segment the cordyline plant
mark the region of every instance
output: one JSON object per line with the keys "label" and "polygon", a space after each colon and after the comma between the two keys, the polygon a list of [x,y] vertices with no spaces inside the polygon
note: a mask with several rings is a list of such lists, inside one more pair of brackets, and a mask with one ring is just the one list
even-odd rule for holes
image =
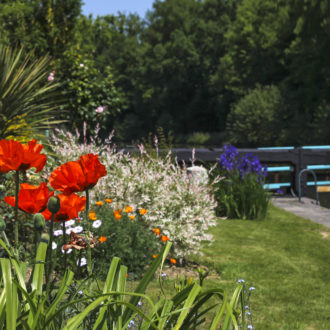
{"label": "cordyline plant", "polygon": [[0,79],[0,139],[17,138],[21,140],[26,140],[29,136],[42,137],[44,130],[63,121],[56,120],[54,110],[63,102],[56,91],[59,85],[53,82],[47,82],[47,77],[49,73],[50,59],[46,57],[38,59],[31,54],[26,54],[24,49],[13,49],[7,46],[0,46],[0,70],[1,74]]}
{"label": "cordyline plant", "polygon": [[112,135],[101,145],[96,134],[89,143],[79,143],[80,136],[78,130],[76,136],[62,130],[56,130],[52,137],[51,147],[60,162],[64,162],[85,153],[96,152],[105,166],[109,175],[101,179],[99,183],[93,190],[92,202],[106,198],[111,198],[115,210],[130,204],[134,209],[145,209],[149,210],[144,216],[145,223],[151,230],[159,228],[163,236],[169,237],[173,245],[173,251],[176,256],[183,257],[191,253],[197,253],[200,249],[202,240],[212,241],[212,237],[206,230],[216,224],[215,208],[217,204],[211,192],[211,188],[220,178],[216,177],[210,184],[200,181],[190,179],[185,168],[180,167],[177,163],[173,164],[170,152],[163,158],[151,157],[140,144],[140,155],[133,155],[117,152],[116,146],[111,143]]}

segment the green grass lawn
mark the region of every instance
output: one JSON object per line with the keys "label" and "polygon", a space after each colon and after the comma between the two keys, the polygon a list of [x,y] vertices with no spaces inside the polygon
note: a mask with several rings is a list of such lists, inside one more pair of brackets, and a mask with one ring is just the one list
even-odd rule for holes
{"label": "green grass lawn", "polygon": [[[202,257],[191,256],[191,260],[208,267],[213,275],[204,282],[207,288],[219,286],[232,294],[240,278],[244,279],[248,287],[252,286],[257,289],[251,294],[250,305],[253,318],[254,329],[280,329],[293,330],[300,329],[317,330],[330,329],[330,229],[296,216],[271,205],[265,220],[254,221],[242,220],[219,220],[218,225],[209,231],[214,235],[214,242],[210,244],[204,244]],[[156,302],[161,295],[157,280],[150,282],[148,293]],[[172,270],[172,278],[164,280],[164,289],[168,297],[176,293],[174,288],[175,278]],[[132,290],[137,283],[131,282]]]}
{"label": "green grass lawn", "polygon": [[330,329],[330,230],[322,226],[296,216],[275,207],[271,205],[266,219],[261,221],[219,220],[217,227],[212,228],[211,232],[216,240],[211,244],[205,245],[203,251],[205,255],[201,257],[191,257],[196,261],[213,269],[220,275],[220,281],[209,280],[210,284],[219,284],[231,292],[236,285],[239,278],[244,279],[248,285],[256,288],[251,298],[250,305],[252,310],[255,329]]}

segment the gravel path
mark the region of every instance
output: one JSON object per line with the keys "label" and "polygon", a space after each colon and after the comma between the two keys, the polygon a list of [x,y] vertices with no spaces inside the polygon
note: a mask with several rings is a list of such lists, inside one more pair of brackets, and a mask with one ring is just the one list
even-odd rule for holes
{"label": "gravel path", "polygon": [[270,200],[274,205],[296,215],[320,224],[322,224],[329,228],[330,228],[330,209],[322,207],[316,204],[315,200],[307,198],[302,198],[302,202],[299,202],[298,198],[290,197],[274,197]]}

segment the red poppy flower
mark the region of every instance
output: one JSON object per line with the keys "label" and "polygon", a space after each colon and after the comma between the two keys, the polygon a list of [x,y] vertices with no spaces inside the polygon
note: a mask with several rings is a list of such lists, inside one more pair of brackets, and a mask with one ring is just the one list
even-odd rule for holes
{"label": "red poppy flower", "polygon": [[[20,189],[18,199],[18,207],[23,211],[34,214],[44,211],[46,209],[48,200],[55,192],[49,192],[49,190],[46,183],[42,183],[38,186],[31,185],[27,183],[20,184]],[[5,202],[14,207],[15,207],[15,203],[16,199],[12,196],[8,196],[4,198]]]}
{"label": "red poppy flower", "polygon": [[36,172],[41,171],[45,164],[47,160],[46,156],[40,153],[44,147],[40,144],[36,144],[36,140],[32,140],[26,145],[20,143],[20,142],[12,140],[0,140],[0,172],[6,173],[12,170],[19,171],[24,171],[32,167],[36,168]]}
{"label": "red poppy flower", "polygon": [[105,167],[98,159],[98,156],[93,154],[88,154],[80,157],[79,161],[72,161],[64,164],[55,169],[52,173],[49,179],[50,185],[55,189],[61,191],[65,194],[70,194],[74,192],[79,192],[84,191],[91,188],[95,186],[99,179],[107,174]]}
{"label": "red poppy flower", "polygon": [[[62,194],[58,194],[57,196],[60,200],[60,211],[55,214],[54,222],[61,222],[70,220],[78,217],[78,213],[84,210],[86,202],[86,198],[85,197],[81,197],[75,194],[66,195]],[[51,212],[47,209],[42,213],[47,221],[51,219]]]}

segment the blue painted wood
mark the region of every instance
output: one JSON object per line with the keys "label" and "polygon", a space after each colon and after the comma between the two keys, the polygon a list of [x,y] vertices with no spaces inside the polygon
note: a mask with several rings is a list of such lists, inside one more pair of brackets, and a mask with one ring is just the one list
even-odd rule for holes
{"label": "blue painted wood", "polygon": [[[330,181],[317,181],[317,186],[324,185],[330,185]],[[314,181],[310,181],[306,183],[308,184],[306,185],[311,186],[315,186],[315,182]]]}
{"label": "blue painted wood", "polygon": [[309,165],[308,164],[307,169],[316,170],[330,169],[330,165]]}
{"label": "blue painted wood", "polygon": [[[290,166],[277,166],[272,167],[268,167],[267,169],[267,172],[280,172],[291,171],[292,167]],[[263,169],[264,171],[264,168]]]}
{"label": "blue painted wood", "polygon": [[330,145],[326,145],[322,146],[303,146],[300,148],[305,149],[330,149]]}
{"label": "blue painted wood", "polygon": [[290,146],[286,147],[262,147],[256,148],[259,150],[291,150],[295,148],[296,147]]}
{"label": "blue painted wood", "polygon": [[285,183],[273,183],[265,184],[263,185],[264,189],[275,190],[273,189],[278,189],[282,187],[290,187],[291,185],[292,184],[287,182]]}

